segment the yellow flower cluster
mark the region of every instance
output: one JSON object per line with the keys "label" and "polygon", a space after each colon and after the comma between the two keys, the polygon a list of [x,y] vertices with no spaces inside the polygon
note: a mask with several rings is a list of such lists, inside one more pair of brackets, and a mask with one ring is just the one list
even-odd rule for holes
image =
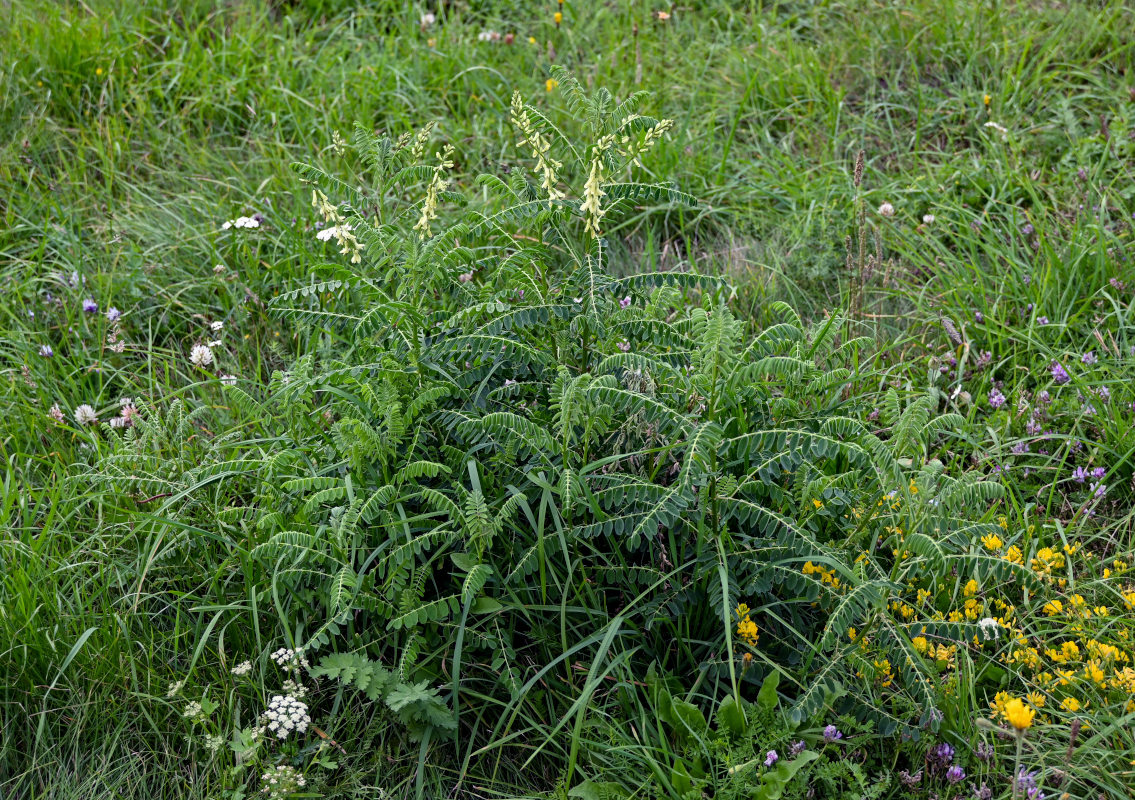
{"label": "yellow flower cluster", "polygon": [[738,637],[742,639],[748,646],[756,648],[759,638],[759,631],[758,627],[750,618],[751,609],[746,604],[742,603],[735,610],[738,620],[736,632]]}
{"label": "yellow flower cluster", "polygon": [[804,575],[817,575],[823,584],[829,585],[833,588],[838,589],[841,585],[840,579],[836,575],[834,569],[827,570],[821,566],[808,561],[804,565],[801,570]]}

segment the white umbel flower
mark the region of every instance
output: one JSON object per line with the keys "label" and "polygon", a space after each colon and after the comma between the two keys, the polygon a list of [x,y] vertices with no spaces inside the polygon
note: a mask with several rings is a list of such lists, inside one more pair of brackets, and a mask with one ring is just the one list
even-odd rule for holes
{"label": "white umbel flower", "polygon": [[231,668],[231,674],[238,676],[242,676],[251,672],[252,666],[251,661],[246,660]]}
{"label": "white umbel flower", "polygon": [[271,698],[265,715],[267,719],[267,728],[280,739],[285,739],[294,731],[298,733],[305,732],[310,722],[307,705],[291,695],[276,695]]}
{"label": "white umbel flower", "polygon": [[93,408],[88,404],[82,404],[75,409],[74,414],[75,422],[81,425],[91,425],[97,423],[97,416]]}
{"label": "white umbel flower", "polygon": [[210,366],[214,360],[213,354],[211,349],[204,345],[198,344],[193,347],[190,354],[190,361],[194,366],[202,368]]}

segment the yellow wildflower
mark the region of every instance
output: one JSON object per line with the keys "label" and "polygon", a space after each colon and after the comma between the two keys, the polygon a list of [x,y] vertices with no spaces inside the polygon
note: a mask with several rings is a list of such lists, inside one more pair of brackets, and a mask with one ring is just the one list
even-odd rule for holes
{"label": "yellow wildflower", "polygon": [[554,23],[558,26],[562,23],[563,19],[563,14],[558,11],[554,13]]}
{"label": "yellow wildflower", "polygon": [[548,78],[545,83],[546,91],[550,93],[559,85],[557,80],[553,78]]}
{"label": "yellow wildflower", "polygon": [[1003,546],[1003,542],[1000,537],[995,534],[988,534],[981,539],[983,545],[989,550],[993,552],[999,551]]}
{"label": "yellow wildflower", "polygon": [[1066,697],[1061,703],[1061,709],[1068,712],[1075,712],[1080,710],[1081,704],[1077,698],[1071,697]]}
{"label": "yellow wildflower", "polygon": [[1004,705],[1004,715],[1006,719],[1016,730],[1021,731],[1027,730],[1032,724],[1036,712],[1018,698],[1012,698]]}

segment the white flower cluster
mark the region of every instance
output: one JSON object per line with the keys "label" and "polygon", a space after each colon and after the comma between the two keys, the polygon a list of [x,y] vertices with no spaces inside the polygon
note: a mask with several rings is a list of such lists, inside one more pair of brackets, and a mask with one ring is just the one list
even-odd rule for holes
{"label": "white flower cluster", "polygon": [[320,241],[326,242],[334,238],[338,238],[341,233],[345,233],[350,231],[354,228],[348,223],[342,223],[342,224],[325,228],[316,233],[316,238]]}
{"label": "white flower cluster", "polygon": [[267,729],[271,731],[280,739],[285,739],[292,731],[303,732],[307,729],[310,719],[307,705],[290,695],[275,695],[271,699],[265,715],[267,719]]}
{"label": "white flower cluster", "polygon": [[222,225],[222,229],[239,228],[258,228],[260,225],[260,221],[253,217],[242,216],[232,220],[227,221]]}
{"label": "white flower cluster", "polygon": [[307,666],[308,662],[304,655],[303,649],[294,650],[289,648],[281,648],[270,655],[271,660],[282,668],[295,668],[301,666]]}
{"label": "white flower cluster", "polygon": [[182,714],[183,717],[192,721],[196,721],[203,720],[205,716],[202,705],[199,701],[190,701],[185,707]]}
{"label": "white flower cluster", "polygon": [[194,366],[202,368],[210,366],[214,362],[214,357],[211,348],[205,345],[197,344],[191,350],[190,357],[190,361]]}
{"label": "white flower cluster", "polygon": [[982,619],[978,622],[978,626],[982,633],[984,639],[988,640],[997,638],[999,634],[999,624],[997,620],[991,617],[987,617]]}
{"label": "white flower cluster", "polygon": [[89,425],[97,423],[97,416],[93,408],[88,404],[82,404],[75,409],[74,414],[75,422],[81,425]]}
{"label": "white flower cluster", "polygon": [[238,664],[231,669],[231,674],[238,676],[248,675],[251,671],[252,667],[251,661],[247,660]]}
{"label": "white flower cluster", "polygon": [[301,684],[293,680],[284,680],[282,691],[287,695],[296,699],[301,700],[305,698],[308,690]]}
{"label": "white flower cluster", "polygon": [[270,770],[261,775],[262,791],[271,800],[281,800],[298,791],[306,785],[306,778],[295,768],[288,765],[279,765],[274,770]]}

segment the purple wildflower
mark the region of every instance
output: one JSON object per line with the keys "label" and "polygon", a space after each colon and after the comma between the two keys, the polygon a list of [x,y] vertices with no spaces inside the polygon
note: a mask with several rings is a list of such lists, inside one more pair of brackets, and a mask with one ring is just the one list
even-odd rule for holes
{"label": "purple wildflower", "polygon": [[631,347],[630,343],[624,340],[616,344],[619,350],[625,353],[630,351]]}
{"label": "purple wildflower", "polygon": [[802,739],[793,744],[790,748],[789,752],[790,756],[794,757],[802,752],[806,749],[806,744]]}
{"label": "purple wildflower", "polygon": [[1037,317],[1037,321],[1038,325],[1044,326],[1049,324],[1049,318],[1044,315]]}
{"label": "purple wildflower", "polygon": [[955,754],[954,748],[947,743],[941,742],[932,747],[925,755],[925,760],[931,774],[936,774],[946,769],[948,765],[952,762]]}
{"label": "purple wildflower", "polygon": [[1109,387],[1105,386],[1100,386],[1095,390],[1098,397],[1106,402],[1110,399],[1111,393]]}
{"label": "purple wildflower", "polygon": [[1096,500],[1105,497],[1107,486],[1099,483],[1092,483],[1089,488]]}
{"label": "purple wildflower", "polygon": [[1096,480],[1099,480],[1105,477],[1107,470],[1105,467],[1100,466],[1092,469],[1091,472],[1091,477]]}
{"label": "purple wildflower", "polygon": [[901,770],[899,777],[905,789],[912,790],[920,784],[922,779],[922,771],[920,770],[914,773],[913,776],[908,770]]}
{"label": "purple wildflower", "polygon": [[116,322],[120,319],[121,313],[117,308],[112,306],[106,312],[106,317],[108,321],[112,323]]}
{"label": "purple wildflower", "polygon": [[828,724],[823,731],[823,738],[826,743],[830,743],[843,738],[843,734],[837,728],[834,724]]}
{"label": "purple wildflower", "polygon": [[631,296],[626,296],[619,301],[620,308],[624,309],[628,308],[631,303]]}
{"label": "purple wildflower", "polygon": [[1012,454],[1017,455],[1022,455],[1029,452],[1029,444],[1024,441],[1017,441],[1011,449]]}
{"label": "purple wildflower", "polygon": [[984,314],[980,311],[976,311],[974,316],[977,323],[984,323]]}
{"label": "purple wildflower", "polygon": [[1042,426],[1040,422],[1034,419],[1030,419],[1026,424],[1026,431],[1028,435],[1035,436],[1041,432]]}
{"label": "purple wildflower", "polygon": [[972,787],[974,792],[973,796],[973,800],[991,800],[993,794],[992,789],[983,782],[979,788]]}
{"label": "purple wildflower", "polygon": [[1006,399],[1004,395],[997,389],[993,388],[989,394],[989,402],[991,407],[995,409],[999,409],[1005,405]]}
{"label": "purple wildflower", "polygon": [[82,302],[83,311],[87,313],[96,313],[98,310],[98,306],[97,302],[90,298],[85,298]]}
{"label": "purple wildflower", "polygon": [[1054,363],[1051,367],[1051,372],[1054,382],[1058,384],[1067,384],[1071,379],[1070,375],[1060,363]]}
{"label": "purple wildflower", "polygon": [[766,755],[764,763],[766,767],[770,767],[774,764],[780,759],[776,750],[770,750]]}
{"label": "purple wildflower", "polygon": [[41,345],[38,352],[41,357],[48,358],[52,357],[54,354],[52,347],[48,344],[43,344],[45,345]]}
{"label": "purple wildflower", "polygon": [[956,784],[965,779],[965,771],[959,765],[953,765],[946,771],[946,778],[949,783]]}
{"label": "purple wildflower", "polygon": [[993,759],[994,753],[994,748],[986,742],[979,742],[975,754],[978,759],[984,762],[989,762]]}
{"label": "purple wildflower", "polygon": [[1047,404],[1051,402],[1051,397],[1050,393],[1046,390],[1041,390],[1037,395],[1037,402],[1043,404]]}
{"label": "purple wildflower", "polygon": [[1088,477],[1089,473],[1087,469],[1082,466],[1078,466],[1074,471],[1072,477],[1073,480],[1078,483],[1084,483]]}
{"label": "purple wildflower", "polygon": [[1088,351],[1082,355],[1081,360],[1085,365],[1094,365],[1098,363],[1098,359],[1094,352],[1095,351]]}
{"label": "purple wildflower", "polygon": [[[1032,235],[1035,231],[1034,226],[1030,223],[1026,223],[1021,229],[1022,234],[1026,236]],[[1026,279],[1029,277],[1025,275]]]}

